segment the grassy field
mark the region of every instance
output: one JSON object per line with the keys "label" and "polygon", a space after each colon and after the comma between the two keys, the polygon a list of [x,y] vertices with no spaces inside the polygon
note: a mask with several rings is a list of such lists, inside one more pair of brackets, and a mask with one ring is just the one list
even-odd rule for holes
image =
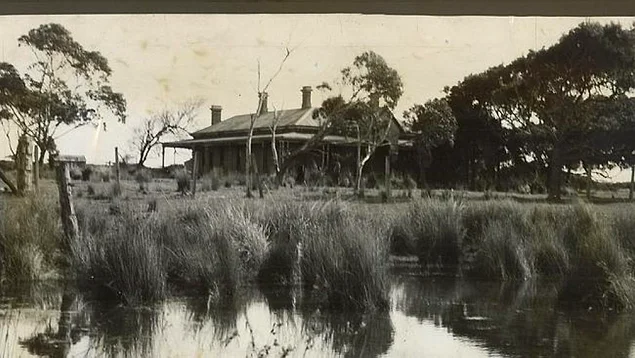
{"label": "grassy field", "polygon": [[264,189],[264,199],[245,199],[244,186],[201,181],[195,198],[178,192],[175,180],[157,179],[147,181],[123,181],[118,189],[114,182],[74,181],[73,196],[81,231],[80,240],[72,243],[67,253],[62,251],[56,188],[53,181],[44,181],[38,196],[19,198],[0,196],[0,233],[4,281],[33,280],[59,277],[61,271],[71,275],[86,293],[134,305],[160,301],[174,292],[194,291],[222,299],[232,297],[240,285],[252,283],[297,286],[329,308],[367,310],[382,309],[388,306],[388,276],[391,261],[397,256],[417,257],[424,273],[471,277],[475,279],[514,280],[548,279],[561,281],[561,303],[574,306],[626,310],[635,306],[635,220],[634,205],[619,198],[612,203],[588,204],[573,195],[563,204],[546,204],[541,196],[499,193],[481,193],[438,190],[422,199],[420,191],[394,190],[392,202],[382,204],[381,189],[367,190],[365,200],[354,199],[350,188],[328,188],[299,186]]}

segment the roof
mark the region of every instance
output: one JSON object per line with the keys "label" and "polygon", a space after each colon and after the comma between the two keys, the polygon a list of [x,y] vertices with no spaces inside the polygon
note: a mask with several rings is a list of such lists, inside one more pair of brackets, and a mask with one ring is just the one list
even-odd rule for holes
{"label": "roof", "polygon": [[[245,142],[247,135],[243,135],[241,136],[224,137],[214,138],[209,138],[191,139],[173,142],[162,143],[164,147],[181,148],[191,148],[200,146],[202,147],[219,143]],[[312,138],[313,134],[307,133],[290,132],[275,135],[277,139],[286,140],[306,141]],[[334,135],[327,135],[322,140],[322,142],[332,144],[357,144],[356,138]],[[267,140],[271,138],[270,134],[264,135],[252,135],[252,141]],[[399,146],[411,146],[411,141],[407,140],[399,140],[398,142]]]}
{"label": "roof", "polygon": [[[252,114],[244,114],[231,117],[208,127],[192,133],[192,136],[196,138],[200,137],[211,136],[218,134],[230,132],[239,132],[249,130]],[[279,128],[293,126],[317,127],[319,124],[317,120],[313,118],[313,113],[318,109],[314,107],[310,108],[306,108],[282,110],[276,112],[279,116],[277,127]],[[269,128],[273,121],[274,112],[267,112],[258,117],[254,124],[254,129],[264,128]]]}
{"label": "roof", "polygon": [[86,163],[86,157],[83,155],[58,155],[55,160],[56,161],[60,162],[77,163]]}

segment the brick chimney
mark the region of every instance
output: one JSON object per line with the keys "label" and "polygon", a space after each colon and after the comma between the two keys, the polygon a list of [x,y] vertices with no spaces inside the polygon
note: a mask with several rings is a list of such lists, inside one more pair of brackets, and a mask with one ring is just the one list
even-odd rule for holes
{"label": "brick chimney", "polygon": [[312,107],[311,100],[311,94],[312,90],[311,86],[303,86],[301,91],[302,93],[302,109],[307,109]]}
{"label": "brick chimney", "polygon": [[262,105],[260,109],[259,116],[268,112],[268,103],[267,105],[268,96],[267,92],[263,92],[259,93],[259,100],[262,99]]}
{"label": "brick chimney", "polygon": [[221,122],[221,115],[222,107],[218,105],[213,105],[210,107],[211,115],[211,124],[213,125],[217,124]]}

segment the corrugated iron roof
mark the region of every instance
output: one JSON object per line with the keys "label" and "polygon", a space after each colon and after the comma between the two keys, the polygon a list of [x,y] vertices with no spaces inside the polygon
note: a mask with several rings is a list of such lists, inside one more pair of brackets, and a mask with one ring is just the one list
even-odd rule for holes
{"label": "corrugated iron roof", "polygon": [[[243,114],[228,118],[216,124],[192,133],[192,136],[199,137],[221,133],[245,131],[249,130],[252,114]],[[298,126],[317,127],[319,124],[317,120],[313,118],[313,113],[318,108],[310,108],[304,109],[293,109],[276,111],[279,116],[277,127],[281,128],[289,126]],[[267,128],[272,124],[274,116],[274,112],[267,112],[257,118],[254,125],[254,129]]]}
{"label": "corrugated iron roof", "polygon": [[[221,143],[245,142],[247,138],[246,134],[245,136],[237,136],[227,137],[211,138],[191,139],[173,142],[162,143],[164,147],[179,148],[192,148],[196,146],[203,146]],[[280,140],[291,140],[306,141],[312,138],[314,134],[306,133],[291,132],[287,133],[276,134],[276,138]],[[322,140],[322,142],[332,144],[353,144],[357,143],[356,138],[333,135],[327,135]],[[268,135],[253,135],[251,140],[256,141],[265,139],[266,140],[270,139],[272,135],[266,134]],[[412,142],[408,140],[398,140],[398,146],[411,146]]]}

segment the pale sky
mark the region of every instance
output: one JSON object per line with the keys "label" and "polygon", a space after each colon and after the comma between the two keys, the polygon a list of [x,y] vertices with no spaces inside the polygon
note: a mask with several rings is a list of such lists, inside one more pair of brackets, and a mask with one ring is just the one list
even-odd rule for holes
{"label": "pale sky", "polygon": [[[269,89],[269,103],[285,109],[301,107],[300,87],[307,85],[316,86],[325,80],[331,83],[338,78],[340,69],[351,64],[355,56],[369,49],[377,52],[400,74],[404,83],[404,93],[395,112],[398,118],[410,106],[442,95],[443,86],[455,84],[469,74],[481,72],[494,65],[509,62],[530,50],[553,44],[565,33],[586,19],[567,17],[465,17],[352,15],[132,15],[0,16],[1,61],[13,63],[21,72],[33,59],[29,49],[18,47],[17,38],[44,23],[61,23],[85,49],[98,51],[107,58],[113,71],[111,83],[115,90],[123,93],[128,103],[128,119],[125,125],[108,120],[107,131],[98,133],[94,127],[86,126],[63,136],[56,141],[63,154],[85,154],[90,163],[103,163],[112,160],[115,145],[121,152],[134,154],[129,144],[133,128],[149,113],[195,97],[205,100],[194,130],[210,125],[209,105],[223,106],[222,119],[238,114],[253,112],[257,103],[257,63],[260,59],[263,82],[274,73],[284,55],[286,47],[295,49],[282,70]],[[169,149],[166,153],[166,164],[179,163],[189,158],[189,151],[178,152],[176,158]],[[590,18],[600,22],[619,22],[628,27],[634,22],[635,18]],[[0,136],[0,158],[10,154],[4,135]],[[630,173],[614,172],[614,180],[628,181]],[[318,91],[313,91],[313,105],[319,105],[324,97]],[[161,160],[159,156],[150,156],[148,165],[159,166]]]}

